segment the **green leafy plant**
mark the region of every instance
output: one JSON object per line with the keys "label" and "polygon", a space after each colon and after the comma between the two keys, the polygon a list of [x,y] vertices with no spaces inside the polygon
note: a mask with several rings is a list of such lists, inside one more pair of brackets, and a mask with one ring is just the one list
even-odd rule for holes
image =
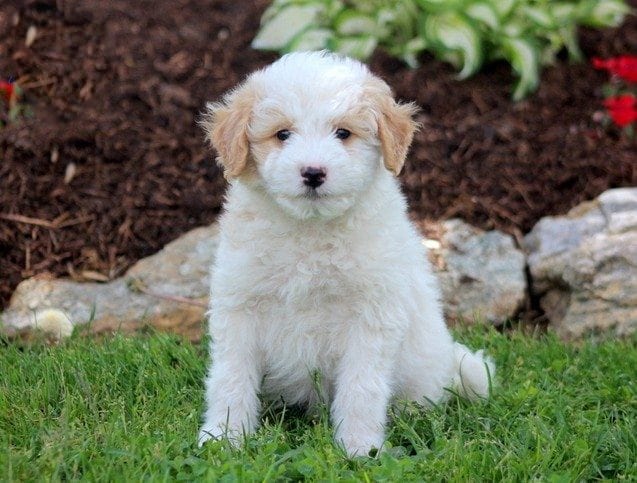
{"label": "green leafy plant", "polygon": [[274,0],[262,17],[260,30],[252,44],[254,48],[281,52],[328,49],[364,60],[368,59],[378,46],[416,68],[419,54],[426,50],[459,69],[458,78],[463,79],[473,75],[487,62],[502,59],[510,63],[519,80],[514,88],[513,99],[520,100],[538,87],[541,66],[552,63],[559,52],[566,49],[572,59],[579,60],[582,56],[578,46],[576,31],[579,25],[601,28],[619,25],[630,9],[623,0],[358,0]]}

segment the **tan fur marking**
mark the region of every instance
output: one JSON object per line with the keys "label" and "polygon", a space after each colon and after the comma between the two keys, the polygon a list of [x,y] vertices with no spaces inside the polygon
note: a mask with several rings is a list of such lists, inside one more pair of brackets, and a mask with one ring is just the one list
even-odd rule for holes
{"label": "tan fur marking", "polygon": [[393,99],[391,90],[382,80],[374,79],[369,86],[369,95],[374,101],[377,112],[378,134],[381,144],[381,149],[385,167],[397,176],[402,169],[415,132],[419,124],[412,119],[419,108],[413,103],[399,104]]}
{"label": "tan fur marking", "polygon": [[250,154],[250,150],[247,132],[253,106],[256,100],[256,94],[249,83],[245,83],[225,97],[222,103],[207,104],[208,112],[202,124],[206,134],[206,139],[218,152],[217,162],[224,170],[224,177],[229,178],[237,177],[245,170]]}

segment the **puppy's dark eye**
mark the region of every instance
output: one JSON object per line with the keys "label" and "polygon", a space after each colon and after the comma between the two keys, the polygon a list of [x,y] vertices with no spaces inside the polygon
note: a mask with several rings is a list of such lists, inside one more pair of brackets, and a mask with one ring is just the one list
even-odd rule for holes
{"label": "puppy's dark eye", "polygon": [[350,137],[351,133],[349,130],[341,128],[340,128],[335,131],[335,133],[337,138],[341,140],[344,140]]}
{"label": "puppy's dark eye", "polygon": [[285,141],[286,140],[290,137],[291,133],[289,130],[285,129],[283,130],[281,130],[276,133],[276,137],[281,141]]}

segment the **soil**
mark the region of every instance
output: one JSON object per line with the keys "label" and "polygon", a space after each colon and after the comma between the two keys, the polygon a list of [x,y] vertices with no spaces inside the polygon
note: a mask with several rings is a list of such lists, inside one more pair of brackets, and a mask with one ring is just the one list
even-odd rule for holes
{"label": "soil", "polygon": [[[13,77],[24,90],[25,117],[0,129],[0,308],[19,281],[30,276],[68,276],[84,280],[108,280],[119,275],[136,260],[149,255],[193,227],[211,223],[220,211],[225,185],[196,121],[206,102],[218,98],[251,71],[276,59],[275,54],[253,51],[249,46],[268,1],[140,0],[73,0],[5,0],[0,7],[0,79]],[[370,62],[372,70],[387,80],[401,99],[415,101],[422,107],[419,119],[423,126],[415,140],[408,164],[401,177],[415,220],[460,217],[484,229],[497,228],[520,237],[542,216],[561,213],[609,188],[637,184],[637,143],[601,121],[602,87],[608,77],[585,63],[572,65],[563,59],[543,72],[540,90],[525,101],[514,103],[509,99],[513,78],[507,65],[493,64],[468,81],[456,81],[452,68],[425,55],[416,71],[378,51]],[[582,30],[579,37],[586,57],[637,53],[637,18],[630,17],[621,28],[602,31]],[[27,31],[35,27],[35,41],[26,46]]]}

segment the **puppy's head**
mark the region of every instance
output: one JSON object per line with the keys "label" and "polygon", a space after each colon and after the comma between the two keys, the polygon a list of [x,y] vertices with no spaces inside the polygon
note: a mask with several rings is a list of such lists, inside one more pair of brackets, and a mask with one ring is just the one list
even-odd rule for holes
{"label": "puppy's head", "polygon": [[383,166],[397,175],[401,170],[416,127],[412,117],[416,109],[413,105],[396,103],[387,84],[369,72],[364,64],[329,53],[290,53],[263,70],[254,73],[240,86],[226,95],[221,103],[208,104],[208,114],[203,123],[208,139],[218,152],[218,160],[227,178],[240,180],[262,190],[290,215],[303,219],[312,217],[333,218],[342,214],[355,204],[360,195],[368,189]]}

